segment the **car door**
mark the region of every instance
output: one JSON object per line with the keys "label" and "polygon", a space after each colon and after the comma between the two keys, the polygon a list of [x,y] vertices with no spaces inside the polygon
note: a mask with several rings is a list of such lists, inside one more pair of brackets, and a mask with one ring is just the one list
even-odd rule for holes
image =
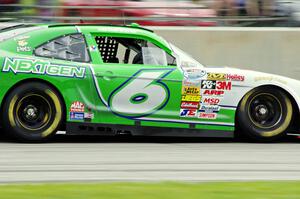
{"label": "car door", "polygon": [[136,37],[110,37],[99,35],[94,35],[94,45],[89,48],[94,51],[93,62],[93,71],[95,78],[95,82],[99,95],[98,104],[101,117],[99,122],[104,123],[133,124],[137,121],[144,122],[144,125],[157,125],[152,123],[157,121],[162,122],[167,126],[167,119],[178,118],[178,114],[181,100],[181,89],[183,74],[176,66],[176,59],[158,47],[147,40]]}

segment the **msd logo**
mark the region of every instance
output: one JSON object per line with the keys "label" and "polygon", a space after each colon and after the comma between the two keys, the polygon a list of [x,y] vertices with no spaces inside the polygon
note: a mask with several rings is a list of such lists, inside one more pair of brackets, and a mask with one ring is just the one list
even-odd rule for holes
{"label": "msd logo", "polygon": [[220,103],[220,99],[218,98],[204,98],[202,101],[202,103],[212,105],[216,105]]}
{"label": "msd logo", "polygon": [[196,117],[197,115],[197,109],[181,109],[180,112],[180,117]]}

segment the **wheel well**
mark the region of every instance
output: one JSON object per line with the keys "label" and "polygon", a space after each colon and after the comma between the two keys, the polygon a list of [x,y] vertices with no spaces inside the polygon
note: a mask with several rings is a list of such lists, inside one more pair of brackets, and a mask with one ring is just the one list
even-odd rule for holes
{"label": "wheel well", "polygon": [[[298,105],[296,101],[292,95],[287,91],[281,87],[274,85],[262,85],[264,86],[259,86],[254,88],[247,92],[239,102],[237,108],[238,109],[242,100],[246,94],[250,92],[255,89],[260,88],[272,88],[277,89],[285,93],[291,101],[293,110],[293,115],[291,123],[289,130],[298,130],[300,127],[300,126],[297,121],[300,119],[300,114]],[[237,112],[236,110],[235,116],[235,120],[236,128],[238,128]]]}
{"label": "wheel well", "polygon": [[[58,90],[56,86],[55,86],[49,82],[41,79],[35,78],[29,78],[31,79],[26,79],[19,82],[18,82],[9,89],[6,93],[1,103],[1,105],[0,110],[2,114],[3,113],[3,105],[8,96],[8,94],[14,90],[14,89],[23,84],[25,84],[31,82],[39,82],[45,84],[50,87],[58,93],[59,97],[62,101],[63,103],[62,108],[63,106],[63,115],[64,120],[62,121],[62,125],[60,130],[65,130],[66,126],[66,110],[65,101],[62,95],[59,90]],[[2,126],[2,124],[1,122],[3,121],[1,117],[2,117],[2,115],[1,113],[0,116],[0,126]]]}

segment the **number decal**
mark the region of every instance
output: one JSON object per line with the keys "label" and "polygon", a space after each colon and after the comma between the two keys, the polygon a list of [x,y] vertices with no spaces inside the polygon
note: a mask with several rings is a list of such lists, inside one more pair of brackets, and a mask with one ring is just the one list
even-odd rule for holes
{"label": "number decal", "polygon": [[161,81],[164,77],[171,73],[173,69],[142,69],[125,82],[111,93],[108,100],[108,104],[112,112],[120,116],[130,118],[134,118],[143,117],[151,114],[158,110],[162,109],[165,106],[169,99],[170,95],[168,87]]}

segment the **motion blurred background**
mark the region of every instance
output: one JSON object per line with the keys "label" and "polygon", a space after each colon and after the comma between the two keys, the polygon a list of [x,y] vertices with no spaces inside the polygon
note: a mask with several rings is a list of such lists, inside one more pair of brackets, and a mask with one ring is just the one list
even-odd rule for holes
{"label": "motion blurred background", "polygon": [[128,24],[132,22],[137,22],[141,25],[154,26],[238,26],[244,27],[251,26],[272,26],[290,27],[299,26],[300,22],[300,1],[296,0],[193,0],[130,0],[54,0],[0,0],[1,5],[0,10],[1,21],[45,22],[84,23],[101,23]]}
{"label": "motion blurred background", "polygon": [[298,55],[300,43],[299,37],[300,15],[300,0],[133,0],[34,0],[0,0],[0,22],[49,23],[92,23],[128,25],[134,22],[144,26],[148,26],[158,34],[186,51],[204,65],[209,66],[227,66],[282,75],[296,79],[300,79],[300,59]]}

